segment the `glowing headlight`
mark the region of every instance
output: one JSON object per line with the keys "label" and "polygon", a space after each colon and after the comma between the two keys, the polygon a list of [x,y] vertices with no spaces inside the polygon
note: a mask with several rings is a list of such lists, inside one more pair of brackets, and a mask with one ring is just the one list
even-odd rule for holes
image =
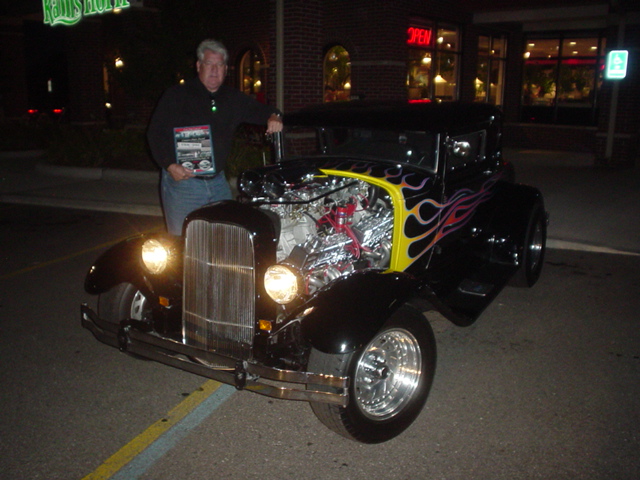
{"label": "glowing headlight", "polygon": [[298,278],[293,270],[283,265],[273,265],[268,268],[265,274],[265,288],[268,294],[273,300],[279,304],[287,304],[294,300],[298,294],[299,290],[299,285]]}
{"label": "glowing headlight", "polygon": [[163,272],[167,266],[169,258],[169,251],[161,242],[155,239],[150,239],[145,241],[142,247],[142,261],[151,274],[158,274]]}

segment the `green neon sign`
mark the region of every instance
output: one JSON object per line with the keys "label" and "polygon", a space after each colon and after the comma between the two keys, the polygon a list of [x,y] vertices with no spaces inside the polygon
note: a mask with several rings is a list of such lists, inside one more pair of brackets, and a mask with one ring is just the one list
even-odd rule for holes
{"label": "green neon sign", "polygon": [[128,0],[42,0],[43,8],[44,23],[51,25],[61,25],[70,26],[76,24],[85,16],[107,13],[120,9],[128,8],[130,5]]}
{"label": "green neon sign", "polygon": [[626,76],[628,61],[628,50],[611,50],[608,55],[606,60],[605,79],[624,79]]}

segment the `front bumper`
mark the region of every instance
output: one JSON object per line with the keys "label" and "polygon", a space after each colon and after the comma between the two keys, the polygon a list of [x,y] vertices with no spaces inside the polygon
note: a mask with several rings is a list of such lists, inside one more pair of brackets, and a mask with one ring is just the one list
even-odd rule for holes
{"label": "front bumper", "polygon": [[[87,304],[81,304],[81,326],[91,331],[99,341],[127,352],[236,387],[241,390],[248,390],[266,396],[283,399],[315,402],[346,406],[348,402],[348,377],[342,377],[272,368],[244,361],[240,361],[195,348],[145,331],[143,322],[125,321],[119,325],[104,321]],[[316,390],[320,387],[329,387],[343,393],[333,393]],[[196,358],[203,360],[206,364],[193,361]]]}

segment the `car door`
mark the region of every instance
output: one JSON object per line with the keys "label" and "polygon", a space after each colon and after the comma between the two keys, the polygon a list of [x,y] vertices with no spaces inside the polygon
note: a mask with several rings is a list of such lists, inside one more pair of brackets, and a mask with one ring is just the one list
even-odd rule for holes
{"label": "car door", "polygon": [[472,129],[446,136],[442,143],[442,154],[439,169],[439,175],[443,183],[438,230],[438,240],[434,247],[429,270],[430,283],[444,294],[458,286],[478,264],[479,245],[477,239],[481,230],[482,216],[479,209],[492,195],[495,182],[496,166],[486,157],[487,130],[483,129]]}

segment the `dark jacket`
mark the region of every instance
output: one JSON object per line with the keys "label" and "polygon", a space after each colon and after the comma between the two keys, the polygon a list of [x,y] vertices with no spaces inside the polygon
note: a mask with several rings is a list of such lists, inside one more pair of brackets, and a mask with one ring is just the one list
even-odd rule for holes
{"label": "dark jacket", "polygon": [[152,116],[147,135],[153,158],[160,167],[165,169],[176,160],[173,128],[206,125],[211,127],[214,158],[217,173],[223,170],[231,149],[233,133],[241,123],[265,125],[271,114],[279,112],[274,108],[261,103],[236,89],[223,85],[213,95],[217,111],[211,112],[211,94],[196,76],[182,84],[171,87],[163,94]]}

